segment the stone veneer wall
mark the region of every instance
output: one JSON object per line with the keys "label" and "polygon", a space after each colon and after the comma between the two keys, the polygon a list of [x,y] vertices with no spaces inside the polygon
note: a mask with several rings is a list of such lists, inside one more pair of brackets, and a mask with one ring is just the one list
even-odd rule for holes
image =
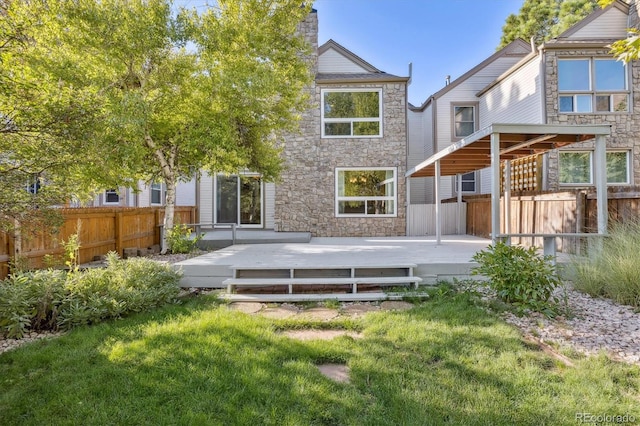
{"label": "stone veneer wall", "polygon": [[[607,149],[631,149],[631,185],[640,185],[640,92],[633,89],[640,87],[640,64],[636,61],[628,65],[631,69],[631,79],[630,112],[624,113],[590,114],[562,114],[558,112],[558,88],[557,59],[568,57],[610,56],[609,49],[577,49],[573,50],[546,50],[546,114],[547,124],[560,124],[564,125],[579,124],[612,124],[612,136],[607,138]],[[559,189],[558,150],[549,151],[548,162],[548,189],[555,190]],[[594,148],[594,141],[578,144],[573,144],[571,148]]]}
{"label": "stone veneer wall", "polygon": [[[301,124],[301,134],[289,137],[284,146],[285,169],[276,187],[275,218],[276,229],[280,231],[310,231],[315,236],[392,236],[405,235],[406,230],[405,205],[406,192],[404,175],[406,171],[406,84],[394,82],[382,84],[342,85],[316,85],[313,92],[315,105],[304,118]],[[343,88],[348,87],[382,88],[383,108],[383,138],[365,138],[321,139],[320,98],[322,88]],[[335,217],[335,171],[336,167],[394,167],[397,171],[397,217],[339,218]]]}
{"label": "stone veneer wall", "polygon": [[[309,88],[310,106],[300,122],[300,132],[287,137],[283,145],[284,170],[275,189],[275,230],[280,231],[309,231],[315,236],[391,236],[404,235],[406,231],[405,208],[405,182],[407,138],[406,131],[406,116],[407,104],[405,83],[388,83],[348,85],[319,85],[314,82]],[[397,171],[397,217],[371,218],[335,218],[335,167],[395,167]],[[383,138],[373,138],[321,139],[320,95],[323,87],[332,88],[382,88],[383,106]],[[317,73],[318,25],[317,14],[313,11],[299,28],[313,49],[309,58],[314,74]]]}

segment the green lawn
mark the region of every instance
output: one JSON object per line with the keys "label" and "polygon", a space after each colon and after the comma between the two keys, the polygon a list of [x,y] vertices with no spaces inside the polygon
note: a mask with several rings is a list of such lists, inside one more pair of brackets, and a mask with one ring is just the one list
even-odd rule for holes
{"label": "green lawn", "polygon": [[[604,357],[575,359],[575,367],[567,367],[524,343],[515,329],[477,307],[467,295],[444,295],[423,303],[408,311],[373,313],[356,320],[336,320],[329,324],[295,320],[277,321],[240,313],[205,297],[130,318],[76,330],[60,338],[34,344],[0,355],[0,424],[90,424],[207,425],[211,424],[284,425],[426,425],[430,424],[541,425],[577,424],[576,413],[599,415],[630,415],[640,422],[640,367],[611,362]],[[296,341],[278,334],[282,329],[310,327],[352,328],[365,334],[363,339],[340,337],[332,341]],[[315,365],[324,362],[346,362],[351,370],[351,383],[339,385],[321,375]]]}

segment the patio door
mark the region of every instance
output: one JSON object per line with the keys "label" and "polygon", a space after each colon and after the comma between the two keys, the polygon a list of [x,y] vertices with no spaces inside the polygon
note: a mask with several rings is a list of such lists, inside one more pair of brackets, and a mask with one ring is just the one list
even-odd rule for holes
{"label": "patio door", "polygon": [[242,174],[229,176],[221,175],[216,176],[215,197],[216,203],[215,214],[214,223],[233,223],[243,227],[262,227],[262,183],[260,175]]}

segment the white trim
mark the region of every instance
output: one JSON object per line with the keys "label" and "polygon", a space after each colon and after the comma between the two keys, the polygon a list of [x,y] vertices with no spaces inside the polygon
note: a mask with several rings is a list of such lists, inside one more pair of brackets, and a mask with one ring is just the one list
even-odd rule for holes
{"label": "white trim", "polygon": [[[351,218],[362,217],[371,218],[394,217],[398,216],[398,174],[397,167],[336,167],[334,173],[335,177],[334,208],[335,217],[340,218]],[[376,170],[393,171],[393,196],[376,196],[354,197],[344,197],[339,196],[339,173],[345,171],[378,171]],[[393,201],[394,211],[392,214],[366,214],[366,201]],[[365,201],[365,214],[347,214],[339,212],[339,201]],[[388,179],[384,181],[388,183]]]}
{"label": "white trim", "polygon": [[[321,127],[321,137],[327,139],[354,138],[382,138],[384,134],[383,127],[383,88],[329,88],[321,89],[321,101],[320,105]],[[349,93],[358,92],[373,92],[378,93],[379,107],[378,111],[379,117],[361,118],[338,118],[328,119],[328,122],[333,123],[351,123],[351,135],[325,135],[325,120],[324,116],[325,106],[325,93],[334,93],[337,92]],[[379,134],[375,135],[353,135],[353,122],[379,122]]]}

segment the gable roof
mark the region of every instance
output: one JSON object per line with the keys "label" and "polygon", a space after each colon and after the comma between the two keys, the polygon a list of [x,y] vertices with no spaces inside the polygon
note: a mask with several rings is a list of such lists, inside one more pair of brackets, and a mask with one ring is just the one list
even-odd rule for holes
{"label": "gable roof", "polygon": [[628,16],[630,7],[627,3],[621,0],[616,0],[608,6],[602,9],[597,9],[565,31],[549,42],[550,43],[558,42],[570,38],[578,33],[586,27],[593,23],[607,14],[609,14],[616,10],[623,13],[625,17]]}
{"label": "gable roof", "polygon": [[380,70],[374,66],[335,41],[331,39],[318,48],[318,56],[334,54],[333,61],[336,63],[342,63],[341,70],[327,72],[323,72],[320,65],[319,70],[316,76],[316,82],[321,83],[356,83],[392,81],[399,82],[408,82],[411,77],[402,77],[390,74]]}
{"label": "gable roof", "polygon": [[474,67],[428,98],[421,106],[417,107],[410,104],[409,108],[414,111],[422,111],[434,100],[436,100],[467,80],[469,78],[476,74],[485,67],[501,57],[514,56],[525,56],[531,52],[531,45],[523,40],[518,38],[496,52]]}

